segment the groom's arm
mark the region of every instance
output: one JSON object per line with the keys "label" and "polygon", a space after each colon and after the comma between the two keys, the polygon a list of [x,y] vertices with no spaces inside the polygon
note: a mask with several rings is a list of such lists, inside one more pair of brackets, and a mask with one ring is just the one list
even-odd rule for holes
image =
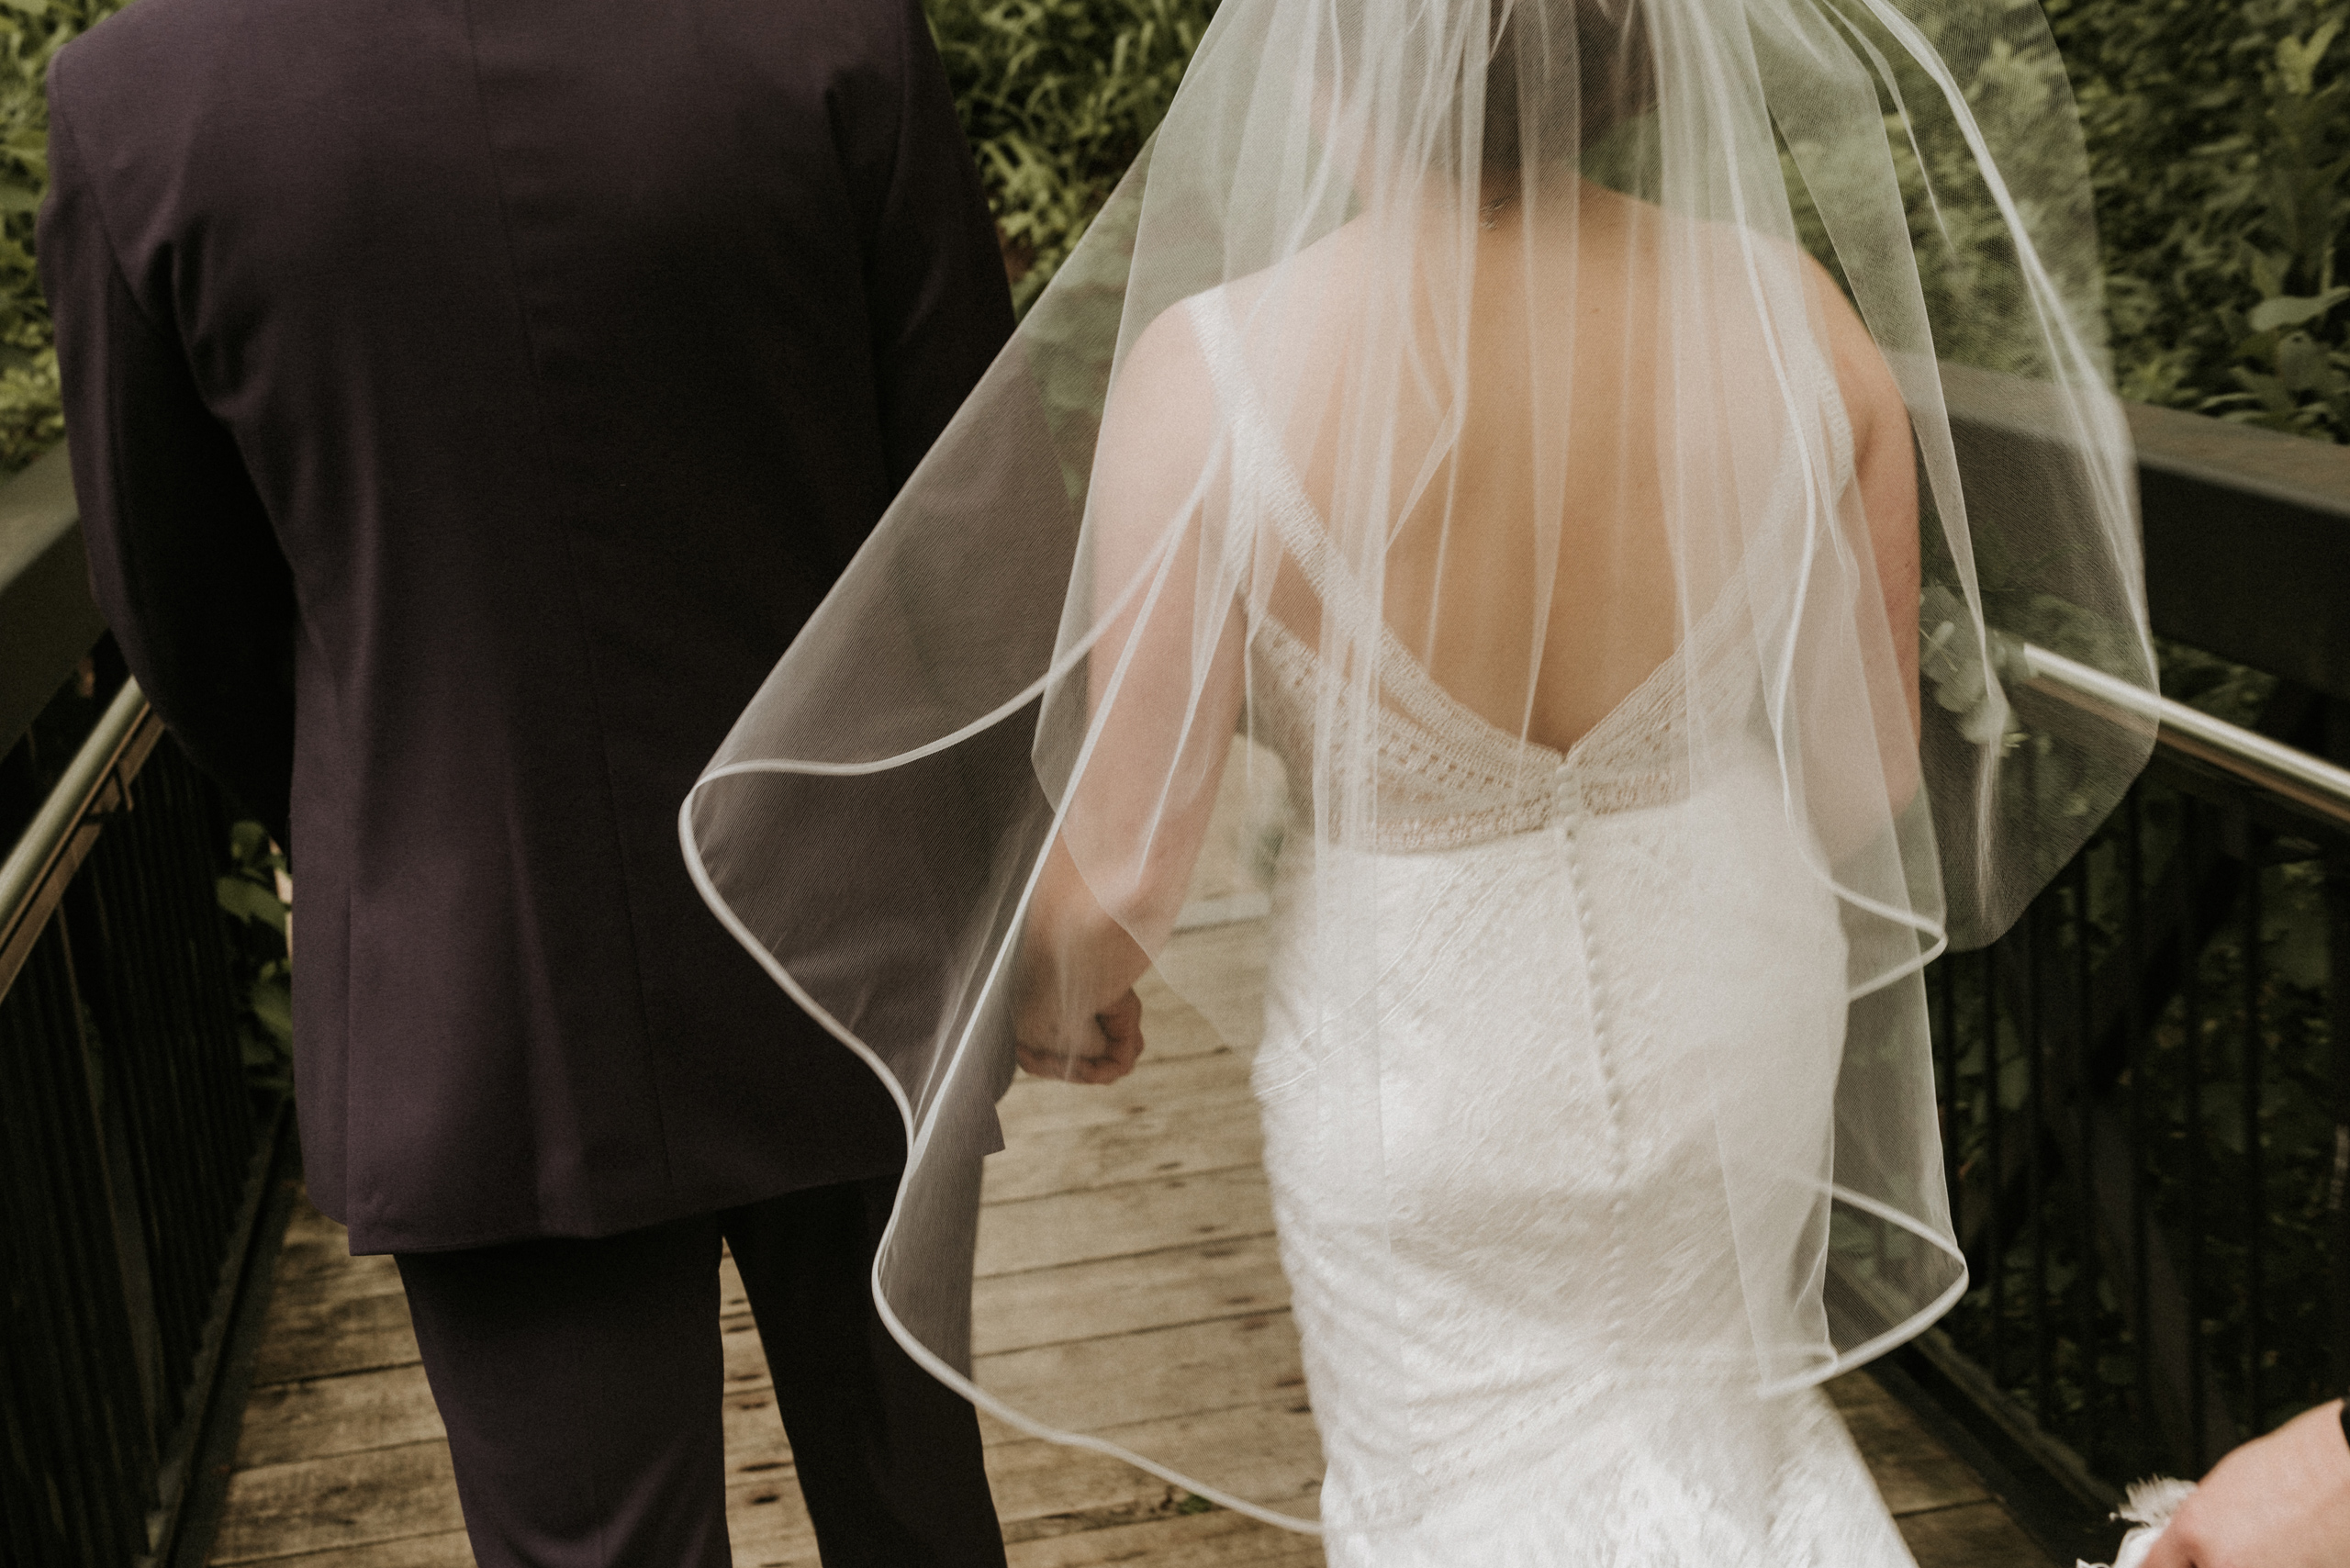
{"label": "groom's arm", "polygon": [[204,405],[175,333],[153,319],[130,287],[76,140],[65,93],[51,74],[50,183],[37,233],[39,275],[54,318],[71,459],[94,592],[129,665],[151,703],[199,765],[220,780],[285,843],[290,795],[293,721],[290,668],[295,607],[289,569],[231,437]]}
{"label": "groom's arm", "polygon": [[896,102],[886,162],[877,160],[865,251],[868,308],[890,486],[901,486],[1009,337],[1013,323],[1002,255],[975,164],[960,129],[946,78],[917,0],[885,0],[899,17],[894,78]]}

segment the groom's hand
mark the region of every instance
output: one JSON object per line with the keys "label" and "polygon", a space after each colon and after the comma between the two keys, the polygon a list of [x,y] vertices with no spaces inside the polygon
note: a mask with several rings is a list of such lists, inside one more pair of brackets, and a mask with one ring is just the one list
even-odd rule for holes
{"label": "groom's hand", "polygon": [[1042,1027],[1024,1027],[1017,1032],[1016,1051],[1020,1066],[1031,1074],[1057,1081],[1107,1085],[1131,1073],[1146,1044],[1141,1025],[1142,1006],[1136,992],[1130,988],[1107,1008],[1080,1022],[1060,1025],[1037,1018]]}

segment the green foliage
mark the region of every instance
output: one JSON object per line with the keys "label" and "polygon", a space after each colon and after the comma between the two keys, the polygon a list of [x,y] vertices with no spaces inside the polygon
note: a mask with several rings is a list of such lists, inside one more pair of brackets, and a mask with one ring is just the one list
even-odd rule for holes
{"label": "green foliage", "polygon": [[217,901],[231,922],[231,979],[241,1003],[240,1019],[247,1078],[256,1089],[290,1092],[293,1033],[290,989],[290,910],[285,899],[285,860],[261,823],[245,820],[233,825],[230,840],[230,870],[217,879]]}
{"label": "green foliage", "polygon": [[2047,0],[2051,20],[2069,65],[2092,160],[2121,390],[2126,398],[2210,412],[2338,442],[2350,441],[2350,298],[2339,277],[2340,250],[2350,226],[2350,0]]}
{"label": "green foliage", "polygon": [[1163,116],[1214,8],[1215,0],[928,0],[932,28],[1000,229],[1017,307],[1024,310],[1057,270]]}
{"label": "green foliage", "polygon": [[47,115],[43,86],[49,62],[62,46],[118,6],[122,0],[0,0],[0,473],[14,472],[63,435],[50,319],[35,277],[32,241],[36,210],[47,179]]}
{"label": "green foliage", "polygon": [[[1888,162],[1897,182],[1938,355],[1944,360],[2028,377],[2048,374],[2044,343],[2020,289],[2020,269],[2009,219],[1937,81],[1882,27],[1855,21],[1855,30],[1893,68],[1902,113],[1882,85],[1878,96],[1886,112],[1881,139],[1849,134],[1840,122],[1810,126],[1801,102],[1783,106],[1785,179],[1802,241],[1841,279],[1841,267],[1811,197],[1813,188],[1840,193],[1855,225],[1866,223],[1852,200],[1874,190]],[[2100,285],[2089,193],[2083,181],[2084,151],[2063,59],[2047,35],[2036,0],[1995,1],[1927,17],[1920,24],[1958,84],[2049,279],[2080,319],[2095,317]]]}
{"label": "green foliage", "polygon": [[[2350,442],[2350,284],[2339,280],[2339,248],[2350,221],[2349,0],[2045,0],[2063,58],[1997,43],[1971,68],[1969,95],[2010,127],[2010,156],[2065,156],[2074,104],[2087,141],[2117,379],[2124,397]],[[1051,276],[1163,113],[1215,0],[929,0],[932,22],[999,220],[1023,309]],[[1927,280],[1949,322],[1997,318],[2007,301],[1965,308],[2006,252],[1987,201],[1960,199],[1918,214],[1939,259]],[[1940,189],[1970,195],[1956,143],[1925,148]],[[2070,292],[2092,290],[2099,281],[2066,257],[2057,281]],[[1944,351],[1977,362],[2000,362],[2001,345],[1957,342]],[[1903,137],[1894,151],[1914,188],[1915,158]]]}
{"label": "green foliage", "polygon": [[[2350,292],[2338,254],[2350,218],[2350,0],[2045,0],[2088,142],[2120,387],[2125,397],[2350,442]],[[927,0],[932,26],[999,224],[1021,308],[1048,282],[1163,115],[1217,0]],[[19,467],[62,433],[49,316],[34,282],[32,218],[46,174],[45,68],[58,48],[120,5],[121,0],[0,0],[0,473]],[[2065,111],[2048,61],[1997,47],[1979,63],[1970,87],[2020,117]],[[1966,258],[1997,250],[1996,239],[1961,206],[1943,209],[1954,264],[1938,268],[1930,285],[1963,301],[1971,284]]]}

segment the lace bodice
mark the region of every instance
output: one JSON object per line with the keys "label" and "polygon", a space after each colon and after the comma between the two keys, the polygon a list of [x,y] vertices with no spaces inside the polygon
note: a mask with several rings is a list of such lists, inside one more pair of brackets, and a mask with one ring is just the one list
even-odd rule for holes
{"label": "lace bodice", "polygon": [[[1755,684],[1736,679],[1735,661],[1751,656],[1748,620],[1735,596],[1725,594],[1672,656],[1565,753],[1504,732],[1446,690],[1382,620],[1376,633],[1380,700],[1375,711],[1376,803],[1369,846],[1396,853],[1457,847],[1543,827],[1563,812],[1606,814],[1665,804],[1684,797],[1691,692],[1701,692],[1707,722],[1735,722],[1756,698]],[[1188,306],[1231,445],[1234,477],[1229,551],[1252,553],[1266,532],[1301,569],[1329,617],[1363,625],[1380,613],[1344,562],[1255,394],[1225,297],[1220,289],[1195,297]],[[1328,675],[1319,651],[1270,612],[1251,627],[1249,686],[1257,737],[1280,755],[1292,779],[1313,778],[1317,717],[1330,728],[1321,742],[1327,755],[1346,755],[1354,745],[1348,703],[1323,711],[1319,699]],[[1851,438],[1839,404],[1830,399],[1839,469],[1849,471]]]}

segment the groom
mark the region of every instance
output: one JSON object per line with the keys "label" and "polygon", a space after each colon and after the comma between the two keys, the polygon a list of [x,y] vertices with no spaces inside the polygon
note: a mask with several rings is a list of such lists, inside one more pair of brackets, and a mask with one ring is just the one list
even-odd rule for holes
{"label": "groom", "polygon": [[680,864],[674,813],[704,760],[1007,335],[1011,322],[999,252],[916,0],[140,0],[62,52],[50,73],[52,185],[39,232],[95,588],[133,671],[184,745],[288,844],[302,892],[295,967],[297,1106],[311,1195],[363,1251],[396,1253],[481,1564],[717,1568],[726,1563],[717,1260],[727,1240],[746,1284],[826,1564],[1002,1564],[973,1412],[901,1354],[868,1304],[866,1277],[903,1155],[898,1114],[871,1075],[786,1000],[703,909]]}

